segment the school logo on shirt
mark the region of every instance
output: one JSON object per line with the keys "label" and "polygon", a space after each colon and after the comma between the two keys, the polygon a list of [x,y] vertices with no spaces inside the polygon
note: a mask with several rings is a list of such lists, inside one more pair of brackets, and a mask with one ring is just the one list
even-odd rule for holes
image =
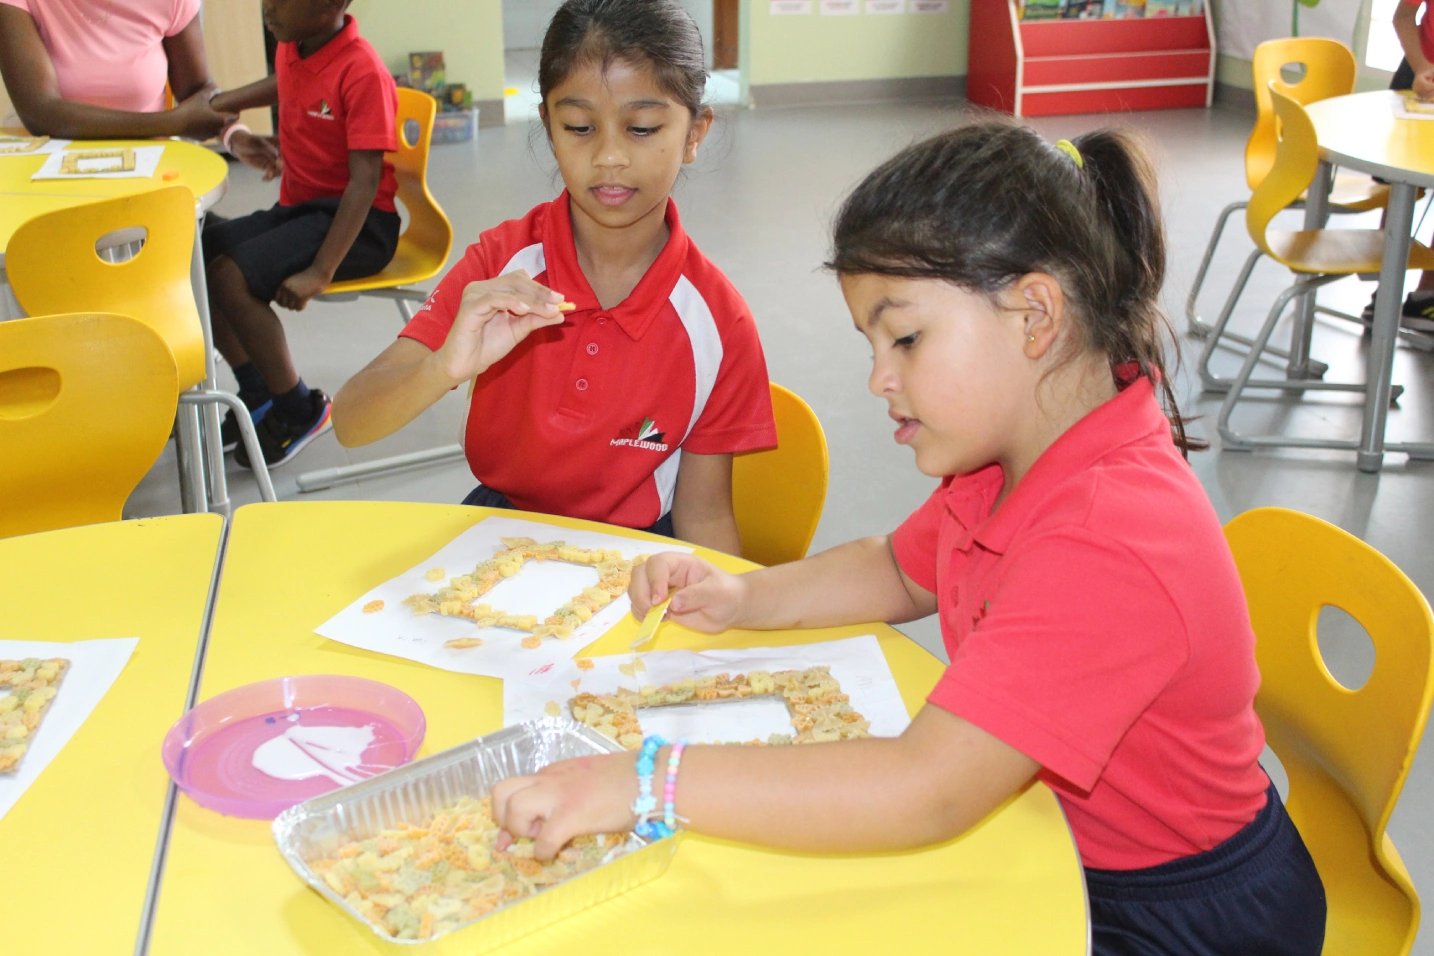
{"label": "school logo on shirt", "polygon": [[610,441],[611,446],[629,446],[653,451],[664,452],[670,447],[663,441],[664,433],[659,430],[653,419],[645,417],[640,422],[623,429],[618,436]]}
{"label": "school logo on shirt", "polygon": [[312,108],[307,111],[308,115],[315,118],[331,121],[334,119],[332,112],[326,100],[321,99],[317,108]]}

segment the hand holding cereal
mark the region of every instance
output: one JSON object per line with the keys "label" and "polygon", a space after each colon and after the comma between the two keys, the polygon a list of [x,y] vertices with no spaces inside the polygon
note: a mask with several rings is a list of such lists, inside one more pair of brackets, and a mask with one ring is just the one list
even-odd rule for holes
{"label": "hand holding cereal", "polygon": [[493,786],[492,805],[494,819],[502,829],[497,848],[504,849],[517,837],[533,837],[535,858],[548,861],[575,836],[585,833],[631,830],[635,820],[630,806],[637,793],[633,754],[618,754],[578,758],[549,765],[535,774],[506,778]]}
{"label": "hand holding cereal", "polygon": [[535,330],[564,322],[558,307],[563,297],[534,281],[524,271],[518,270],[490,280],[469,283],[465,289],[452,327],[437,356],[444,370],[455,383],[464,382],[485,371],[506,356]]}

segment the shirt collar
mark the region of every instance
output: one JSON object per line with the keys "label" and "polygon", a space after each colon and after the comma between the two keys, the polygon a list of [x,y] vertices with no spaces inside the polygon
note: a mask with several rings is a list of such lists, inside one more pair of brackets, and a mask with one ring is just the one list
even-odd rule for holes
{"label": "shirt collar", "polygon": [[669,197],[664,214],[669,236],[659,255],[630,294],[614,308],[602,309],[578,263],[571,214],[570,197],[567,189],[555,200],[543,226],[542,239],[548,277],[547,285],[574,303],[578,313],[600,311],[614,319],[620,328],[632,339],[640,339],[659,311],[655,306],[668,300],[682,274],[690,242],[681,224],[675,201]]}
{"label": "shirt collar", "polygon": [[1030,515],[1069,478],[1087,470],[1116,448],[1163,435],[1167,441],[1171,426],[1154,394],[1154,385],[1150,378],[1141,376],[1085,416],[1049,446],[993,515],[991,510],[1005,480],[999,465],[991,464],[967,475],[950,477],[943,481],[946,507],[961,528],[952,542],[964,550],[974,542],[990,551],[1003,554],[1019,529],[1028,521]]}

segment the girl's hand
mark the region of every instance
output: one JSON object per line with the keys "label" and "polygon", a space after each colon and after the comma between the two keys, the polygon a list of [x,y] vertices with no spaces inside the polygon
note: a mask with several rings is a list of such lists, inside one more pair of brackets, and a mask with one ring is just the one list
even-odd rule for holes
{"label": "girl's hand", "polygon": [[692,555],[677,553],[662,553],[652,557],[638,566],[631,578],[629,592],[633,615],[641,621],[654,605],[672,596],[668,609],[669,616],[686,626],[705,633],[718,633],[731,627],[740,620],[745,607],[747,588],[742,576],[727,573]]}
{"label": "girl's hand", "polygon": [[536,329],[562,324],[564,318],[557,308],[563,296],[533,281],[524,271],[519,270],[490,280],[471,283],[466,287],[447,338],[436,355],[445,373],[455,382],[465,381],[481,373],[506,356]]}
{"label": "girl's hand", "polygon": [[501,829],[497,849],[506,849],[517,837],[532,837],[536,859],[548,861],[576,835],[630,830],[636,821],[630,807],[638,794],[634,755],[625,753],[572,759],[544,766],[537,774],[507,778],[497,782],[492,789],[492,813]]}

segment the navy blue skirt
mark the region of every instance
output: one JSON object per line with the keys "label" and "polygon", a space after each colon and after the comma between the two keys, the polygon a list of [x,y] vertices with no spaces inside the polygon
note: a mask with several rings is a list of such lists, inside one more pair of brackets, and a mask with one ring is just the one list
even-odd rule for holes
{"label": "navy blue skirt", "polygon": [[[507,509],[515,508],[508,498],[500,492],[480,484],[461,501],[465,505]],[[648,528],[636,529],[663,536],[675,538],[674,530],[670,511]]]}
{"label": "navy blue skirt", "polygon": [[1323,945],[1326,911],[1325,891],[1313,862],[1273,785],[1267,790],[1267,803],[1254,820],[1221,844],[1205,852],[1149,868],[1121,871],[1085,868],[1091,913],[1093,954],[1103,956],[1319,956]]}

